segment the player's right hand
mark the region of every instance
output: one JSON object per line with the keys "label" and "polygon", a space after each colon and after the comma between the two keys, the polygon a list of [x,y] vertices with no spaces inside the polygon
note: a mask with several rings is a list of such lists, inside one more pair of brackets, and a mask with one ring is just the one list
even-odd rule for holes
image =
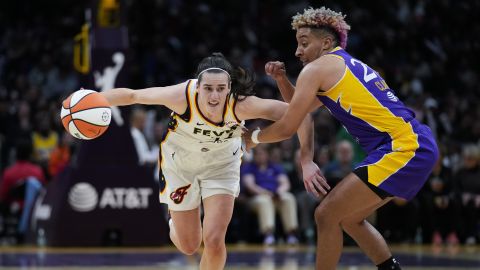
{"label": "player's right hand", "polygon": [[283,62],[277,61],[269,61],[271,62],[267,62],[265,66],[265,71],[267,75],[271,76],[274,80],[278,80],[284,77],[286,77],[286,72],[285,65]]}
{"label": "player's right hand", "polygon": [[303,175],[304,185],[307,191],[317,197],[325,196],[331,188],[328,184],[323,174],[320,169],[312,160],[308,162],[302,162],[301,167],[302,165],[302,171]]}

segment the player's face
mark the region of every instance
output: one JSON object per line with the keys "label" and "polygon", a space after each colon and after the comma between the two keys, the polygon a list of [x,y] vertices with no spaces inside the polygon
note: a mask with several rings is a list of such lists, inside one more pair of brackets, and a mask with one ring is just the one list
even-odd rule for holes
{"label": "player's face", "polygon": [[305,65],[315,60],[324,54],[326,50],[325,45],[324,38],[316,36],[309,27],[303,27],[298,29],[296,34],[297,44],[297,48],[295,54],[295,56],[299,58],[301,62]]}
{"label": "player's face", "polygon": [[198,99],[199,105],[202,111],[206,113],[211,117],[222,117],[223,110],[227,96],[230,91],[230,83],[229,78],[227,74],[223,72],[219,73],[212,73],[208,72],[203,73],[201,81],[198,87],[199,87],[198,92],[199,92]]}

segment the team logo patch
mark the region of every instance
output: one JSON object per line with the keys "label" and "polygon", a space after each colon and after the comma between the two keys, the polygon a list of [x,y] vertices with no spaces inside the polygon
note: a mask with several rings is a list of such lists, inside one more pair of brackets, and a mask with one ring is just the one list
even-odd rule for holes
{"label": "team logo patch", "polygon": [[191,184],[189,184],[189,185],[178,188],[173,192],[170,194],[170,198],[174,203],[178,204],[182,203],[182,202],[184,198],[187,193],[187,190],[190,188]]}

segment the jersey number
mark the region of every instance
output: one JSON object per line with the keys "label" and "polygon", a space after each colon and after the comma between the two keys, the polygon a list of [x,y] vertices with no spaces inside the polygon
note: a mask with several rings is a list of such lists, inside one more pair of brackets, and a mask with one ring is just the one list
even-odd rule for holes
{"label": "jersey number", "polygon": [[368,66],[362,62],[356,59],[352,58],[351,59],[351,63],[354,67],[355,65],[355,63],[360,63],[358,64],[362,65],[364,72],[364,76],[363,78],[366,83],[367,83],[373,79],[374,79],[378,77],[376,73],[373,70],[372,73],[368,74]]}

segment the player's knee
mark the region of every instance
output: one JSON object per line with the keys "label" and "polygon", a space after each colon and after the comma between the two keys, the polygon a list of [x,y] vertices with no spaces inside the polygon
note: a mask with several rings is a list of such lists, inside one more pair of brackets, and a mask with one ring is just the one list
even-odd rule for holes
{"label": "player's knee", "polygon": [[332,207],[329,206],[324,204],[320,204],[316,209],[314,215],[317,226],[318,227],[330,226],[330,225],[339,223],[338,219],[336,217]]}
{"label": "player's knee", "polygon": [[180,243],[181,247],[179,247],[179,250],[186,255],[192,255],[196,253],[199,248],[201,244],[201,241],[185,241]]}
{"label": "player's knee", "polygon": [[207,232],[204,235],[204,240],[203,238],[205,248],[209,249],[210,250],[220,250],[225,248],[225,240],[224,236],[225,234],[219,230],[215,231],[211,230],[213,231]]}
{"label": "player's knee", "polygon": [[176,247],[183,253],[187,255],[191,255],[196,253],[199,248],[200,248],[202,239],[201,238],[200,234],[199,233],[198,237],[194,236],[186,237],[181,237],[177,238],[179,246]]}

